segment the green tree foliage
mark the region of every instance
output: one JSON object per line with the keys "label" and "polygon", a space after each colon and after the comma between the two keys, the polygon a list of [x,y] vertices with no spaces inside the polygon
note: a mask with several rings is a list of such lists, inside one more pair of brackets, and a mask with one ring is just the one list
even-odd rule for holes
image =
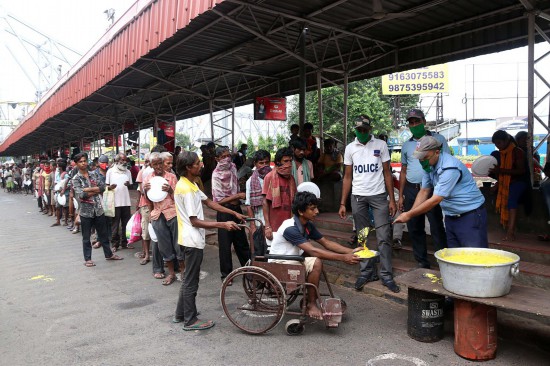
{"label": "green tree foliage", "polygon": [[[394,110],[395,96],[382,95],[381,77],[369,79],[350,83],[348,89],[348,141],[352,138],[355,118],[361,114],[368,114],[373,119],[373,132],[376,136],[381,133],[389,133],[398,127],[398,122],[394,118]],[[343,136],[343,120],[342,113],[344,104],[342,88],[337,87],[322,88],[323,108],[323,124],[325,133],[342,140]],[[318,104],[317,90],[306,93],[306,120],[314,125],[314,134],[319,131]],[[416,106],[418,102],[418,94],[408,96],[400,96],[401,114],[405,114],[408,109]],[[299,116],[298,103],[294,103],[289,113],[289,124],[299,123]]]}
{"label": "green tree foliage", "polygon": [[288,145],[289,139],[288,137],[281,134],[277,134],[275,143],[276,147],[274,150],[275,151],[283,147],[289,146]]}
{"label": "green tree foliage", "polygon": [[[246,143],[247,145],[247,156],[248,158],[253,157],[254,154],[257,149],[256,150],[256,146],[253,141],[251,136],[250,135],[247,139]],[[241,144],[237,145],[240,147]]]}
{"label": "green tree foliage", "polygon": [[197,149],[196,148],[192,142],[189,135],[183,133],[177,132],[175,134],[175,138],[176,146],[180,146],[185,150],[193,151]]}

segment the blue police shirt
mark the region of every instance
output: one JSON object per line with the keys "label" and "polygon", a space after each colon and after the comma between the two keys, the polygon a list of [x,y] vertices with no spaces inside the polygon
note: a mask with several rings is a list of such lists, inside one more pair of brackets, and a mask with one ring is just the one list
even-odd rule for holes
{"label": "blue police shirt", "polygon": [[422,188],[434,188],[433,194],[444,198],[440,205],[444,214],[451,216],[459,215],[478,208],[483,205],[485,198],[477,186],[471,174],[465,165],[453,156],[445,152],[441,152],[438,161],[430,173],[424,172],[422,183]]}
{"label": "blue police shirt", "polygon": [[[422,183],[424,172],[420,163],[419,164],[419,160],[413,157],[413,154],[417,146],[418,140],[411,137],[409,140],[403,143],[401,153],[401,162],[403,165],[407,165],[406,180],[411,183],[416,184]],[[427,130],[426,134],[433,137],[442,143],[442,152],[450,154],[451,152],[446,140],[444,136],[438,133],[432,132]]]}

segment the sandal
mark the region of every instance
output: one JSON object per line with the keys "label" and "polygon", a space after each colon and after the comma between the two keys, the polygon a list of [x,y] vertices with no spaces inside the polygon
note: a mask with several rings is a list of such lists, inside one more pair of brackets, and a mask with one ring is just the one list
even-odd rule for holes
{"label": "sandal", "polygon": [[91,267],[96,266],[94,262],[90,260],[87,261],[83,264],[87,267]]}
{"label": "sandal", "polygon": [[110,257],[105,259],[108,260],[123,260],[124,258],[118,256],[114,254]]}
{"label": "sandal", "polygon": [[124,245],[126,246],[121,246],[121,249],[135,249],[135,247],[131,245]]}
{"label": "sandal", "polygon": [[91,246],[95,249],[97,249],[101,247],[101,243],[100,242],[96,242]]}
{"label": "sandal", "polygon": [[163,282],[162,280],[162,285],[164,286],[168,286],[175,282],[176,281],[176,277],[171,275],[168,275],[164,280]]}
{"label": "sandal", "polygon": [[550,241],[550,235],[546,234],[542,234],[544,235],[538,235],[537,238],[539,241]]}
{"label": "sandal", "polygon": [[139,263],[141,264],[139,265],[145,265],[150,262],[150,259],[145,259],[146,258],[142,259]]}
{"label": "sandal", "polygon": [[163,273],[154,273],[153,276],[155,279],[163,279],[165,278],[165,274]]}
{"label": "sandal", "polygon": [[212,321],[204,321],[196,320],[198,321],[193,324],[188,326],[184,326],[183,329],[184,331],[203,330],[210,329],[216,324]]}

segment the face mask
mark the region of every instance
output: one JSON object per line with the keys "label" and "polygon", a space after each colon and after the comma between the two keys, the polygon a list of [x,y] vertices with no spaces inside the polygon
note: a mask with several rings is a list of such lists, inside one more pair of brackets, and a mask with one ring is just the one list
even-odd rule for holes
{"label": "face mask", "polygon": [[291,174],[291,165],[289,164],[285,164],[287,165],[281,165],[276,167],[276,170],[278,174],[286,178],[289,178]]}
{"label": "face mask", "polygon": [[410,128],[411,133],[412,133],[414,138],[417,139],[421,138],[422,137],[426,134],[426,132],[424,124],[419,124],[419,125],[411,127]]}
{"label": "face mask", "polygon": [[218,161],[217,166],[219,169],[226,170],[231,168],[232,161],[231,163],[231,157],[226,157]]}
{"label": "face mask", "polygon": [[259,169],[258,172],[259,176],[263,179],[271,170],[271,167],[268,165]]}
{"label": "face mask", "polygon": [[425,172],[430,173],[432,171],[432,167],[430,166],[429,159],[425,159],[427,160],[420,160],[420,163],[424,171],[427,171]]}
{"label": "face mask", "polygon": [[365,144],[371,139],[371,135],[367,132],[360,132],[356,130],[355,132],[358,140],[360,143]]}
{"label": "face mask", "polygon": [[246,157],[247,152],[246,148],[244,151],[243,149],[243,155],[245,155]]}
{"label": "face mask", "polygon": [[99,163],[99,167],[103,170],[106,170],[108,166],[108,163]]}

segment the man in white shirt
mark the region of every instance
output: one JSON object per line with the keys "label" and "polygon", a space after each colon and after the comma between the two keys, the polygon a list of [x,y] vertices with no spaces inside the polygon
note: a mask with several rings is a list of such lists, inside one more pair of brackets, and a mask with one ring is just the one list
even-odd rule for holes
{"label": "man in white shirt", "polygon": [[[120,153],[115,156],[113,166],[107,171],[106,178],[106,184],[109,185],[116,184],[115,192],[115,216],[112,220],[112,235],[111,239],[114,251],[118,250],[119,247],[133,249],[133,247],[128,245],[126,234],[126,226],[131,216],[131,202],[128,187],[133,183],[130,171],[126,167],[127,159],[125,153]],[[121,233],[119,236],[119,224],[121,227]]]}
{"label": "man in white shirt", "polygon": [[[356,139],[346,146],[344,157],[345,170],[339,214],[342,219],[346,219],[346,201],[351,189],[352,196],[351,200],[352,212],[357,232],[370,225],[368,207],[372,207],[374,218],[381,266],[380,275],[384,286],[397,293],[400,289],[393,279],[391,255],[392,251],[391,225],[390,216],[395,215],[396,209],[390,165],[390,158],[387,145],[383,140],[377,139],[370,133],[372,129],[370,118],[366,115],[361,115],[355,125]],[[361,261],[360,275],[355,284],[355,290],[361,290],[367,282],[379,280],[375,265],[375,260]]]}

